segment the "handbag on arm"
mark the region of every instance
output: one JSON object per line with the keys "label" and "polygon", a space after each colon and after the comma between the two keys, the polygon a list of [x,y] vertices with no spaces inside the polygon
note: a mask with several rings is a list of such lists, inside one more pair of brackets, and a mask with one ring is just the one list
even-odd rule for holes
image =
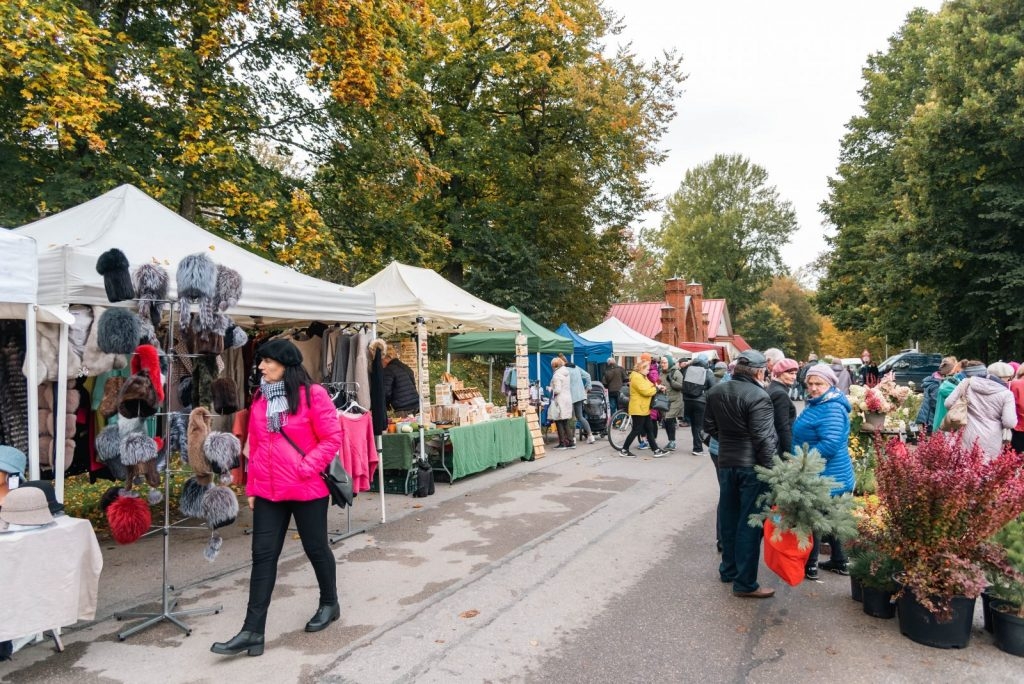
{"label": "handbag on arm", "polygon": [[[320,476],[327,487],[333,504],[343,508],[347,505],[351,506],[354,500],[352,480],[340,460],[340,455],[336,454],[324,470],[320,472]],[[306,453],[287,434],[282,427],[280,432],[293,448],[305,459]]]}

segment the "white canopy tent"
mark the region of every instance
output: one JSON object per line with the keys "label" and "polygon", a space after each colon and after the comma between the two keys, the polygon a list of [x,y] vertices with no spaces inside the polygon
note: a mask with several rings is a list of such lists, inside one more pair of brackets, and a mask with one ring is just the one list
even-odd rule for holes
{"label": "white canopy tent", "polygon": [[109,306],[102,277],[95,269],[97,258],[106,250],[117,247],[126,255],[133,267],[145,263],[155,263],[166,267],[171,276],[171,297],[175,298],[174,277],[179,260],[190,254],[204,251],[215,261],[237,270],[243,278],[242,298],[227,313],[242,326],[263,322],[285,325],[314,321],[359,323],[375,321],[373,294],[319,280],[258,256],[193,224],[131,185],[123,185],[90,201],[17,229],[17,233],[34,238],[40,249],[38,302],[49,304],[85,304]]}
{"label": "white canopy tent", "polygon": [[[25,320],[26,336],[26,358],[29,375],[26,379],[27,389],[27,411],[29,479],[39,479],[40,472],[38,394],[36,390],[39,383],[38,373],[36,327],[39,322],[60,324],[58,371],[60,377],[66,377],[68,358],[68,326],[75,320],[65,308],[54,306],[40,306],[36,303],[38,283],[38,259],[36,243],[33,239],[0,228],[0,252],[5,256],[0,262],[0,311],[0,319]],[[64,448],[55,448],[54,470],[57,474],[56,497],[63,502]],[[65,422],[57,420],[54,444],[61,446],[64,442]],[[65,383],[59,383],[56,406],[65,406],[67,390]]]}
{"label": "white canopy tent", "polygon": [[447,333],[509,331],[519,331],[521,322],[518,314],[485,302],[448,281],[433,270],[415,267],[392,261],[387,267],[356,286],[357,290],[375,294],[378,329],[389,335],[414,329],[418,317],[423,319],[430,333]]}
{"label": "white canopy tent", "polygon": [[579,333],[582,337],[593,340],[611,340],[614,355],[633,357],[646,353],[663,355],[668,353],[676,358],[689,358],[691,353],[682,349],[655,340],[645,336],[626,325],[614,316],[607,319],[600,324],[588,330]]}

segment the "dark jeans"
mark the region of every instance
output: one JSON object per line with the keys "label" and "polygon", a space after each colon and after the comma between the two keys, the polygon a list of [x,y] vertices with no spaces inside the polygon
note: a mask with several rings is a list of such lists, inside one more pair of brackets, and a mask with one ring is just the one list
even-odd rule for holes
{"label": "dark jeans", "polygon": [[[715,525],[716,533],[716,543],[720,546],[721,544],[722,534],[720,506],[716,506],[716,521]],[[717,453],[712,453],[709,448],[709,452],[716,471],[716,478],[720,477],[719,476],[718,457]]]}
{"label": "dark jeans", "polygon": [[581,426],[584,434],[588,437],[592,435],[592,430],[589,423],[586,419],[583,412],[584,401],[573,402],[573,409],[576,420]]}
{"label": "dark jeans", "polygon": [[276,502],[257,497],[253,511],[252,560],[248,608],[242,629],[261,634],[265,633],[266,618],[272,594],[276,581],[278,561],[288,529],[290,519],[294,517],[303,548],[312,566],[319,585],[319,605],[329,605],[337,602],[336,573],[336,562],[329,544],[327,533],[327,512],[330,499],[326,497],[310,501],[286,501]]}
{"label": "dark jeans", "polygon": [[684,415],[686,420],[690,426],[693,443],[692,447],[695,452],[703,452],[703,445],[701,439],[701,432],[705,416],[706,403],[701,401],[684,400]]}
{"label": "dark jeans", "polygon": [[1024,431],[1011,430],[1011,447],[1016,451],[1020,453],[1024,453]]}
{"label": "dark jeans", "polygon": [[733,581],[733,592],[750,592],[759,588],[757,578],[763,529],[749,526],[748,517],[757,511],[755,501],[765,488],[765,484],[759,481],[753,467],[722,467],[718,470],[720,489],[719,511],[721,524],[722,559],[718,570],[723,581]]}
{"label": "dark jeans", "polygon": [[810,555],[806,563],[807,567],[815,566],[818,562],[820,542],[823,541],[829,544],[831,550],[830,560],[838,564],[843,564],[847,563],[847,558],[839,538],[829,535],[820,538],[816,533],[813,537],[813,543]]}
{"label": "dark jeans", "polygon": [[556,427],[560,446],[569,446],[574,442],[573,431],[570,427],[570,419],[554,420]]}
{"label": "dark jeans", "polygon": [[619,392],[613,392],[609,391],[608,394],[609,407],[610,415],[616,413],[619,409],[618,400]]}
{"label": "dark jeans", "polygon": [[644,415],[631,415],[632,425],[631,431],[627,438],[623,448],[628,450],[634,439],[639,436],[646,435],[651,449],[656,449],[656,433],[653,421],[648,414]]}
{"label": "dark jeans", "polygon": [[666,417],[661,421],[665,431],[667,440],[671,442],[675,442],[676,438],[677,417],[669,418]]}

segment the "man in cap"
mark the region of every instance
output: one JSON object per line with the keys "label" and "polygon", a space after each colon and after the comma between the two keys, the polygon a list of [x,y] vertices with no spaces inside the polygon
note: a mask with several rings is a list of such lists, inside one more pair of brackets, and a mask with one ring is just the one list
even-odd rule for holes
{"label": "man in cap", "polygon": [[758,586],[757,578],[762,532],[748,525],[748,517],[757,511],[756,500],[766,487],[757,477],[753,466],[771,467],[777,444],[772,401],[763,386],[766,378],[767,363],[764,355],[756,350],[749,350],[739,355],[730,381],[720,383],[708,390],[704,430],[719,443],[718,472],[720,491],[719,508],[722,554],[719,570],[721,582],[732,583],[734,596],[753,598],[767,598],[774,595],[774,590]]}
{"label": "man in cap", "polygon": [[625,370],[617,364],[614,357],[610,357],[607,361],[607,366],[602,376],[602,382],[608,392],[610,413],[613,414],[618,411],[618,398],[623,385],[628,383],[628,375]]}

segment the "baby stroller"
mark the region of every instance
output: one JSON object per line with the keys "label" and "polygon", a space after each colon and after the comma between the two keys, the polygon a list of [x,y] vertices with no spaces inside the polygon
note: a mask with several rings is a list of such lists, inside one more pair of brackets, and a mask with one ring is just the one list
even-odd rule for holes
{"label": "baby stroller", "polygon": [[606,436],[609,417],[609,405],[607,392],[602,383],[594,381],[588,390],[583,405],[583,414],[589,425],[592,432],[597,436]]}

